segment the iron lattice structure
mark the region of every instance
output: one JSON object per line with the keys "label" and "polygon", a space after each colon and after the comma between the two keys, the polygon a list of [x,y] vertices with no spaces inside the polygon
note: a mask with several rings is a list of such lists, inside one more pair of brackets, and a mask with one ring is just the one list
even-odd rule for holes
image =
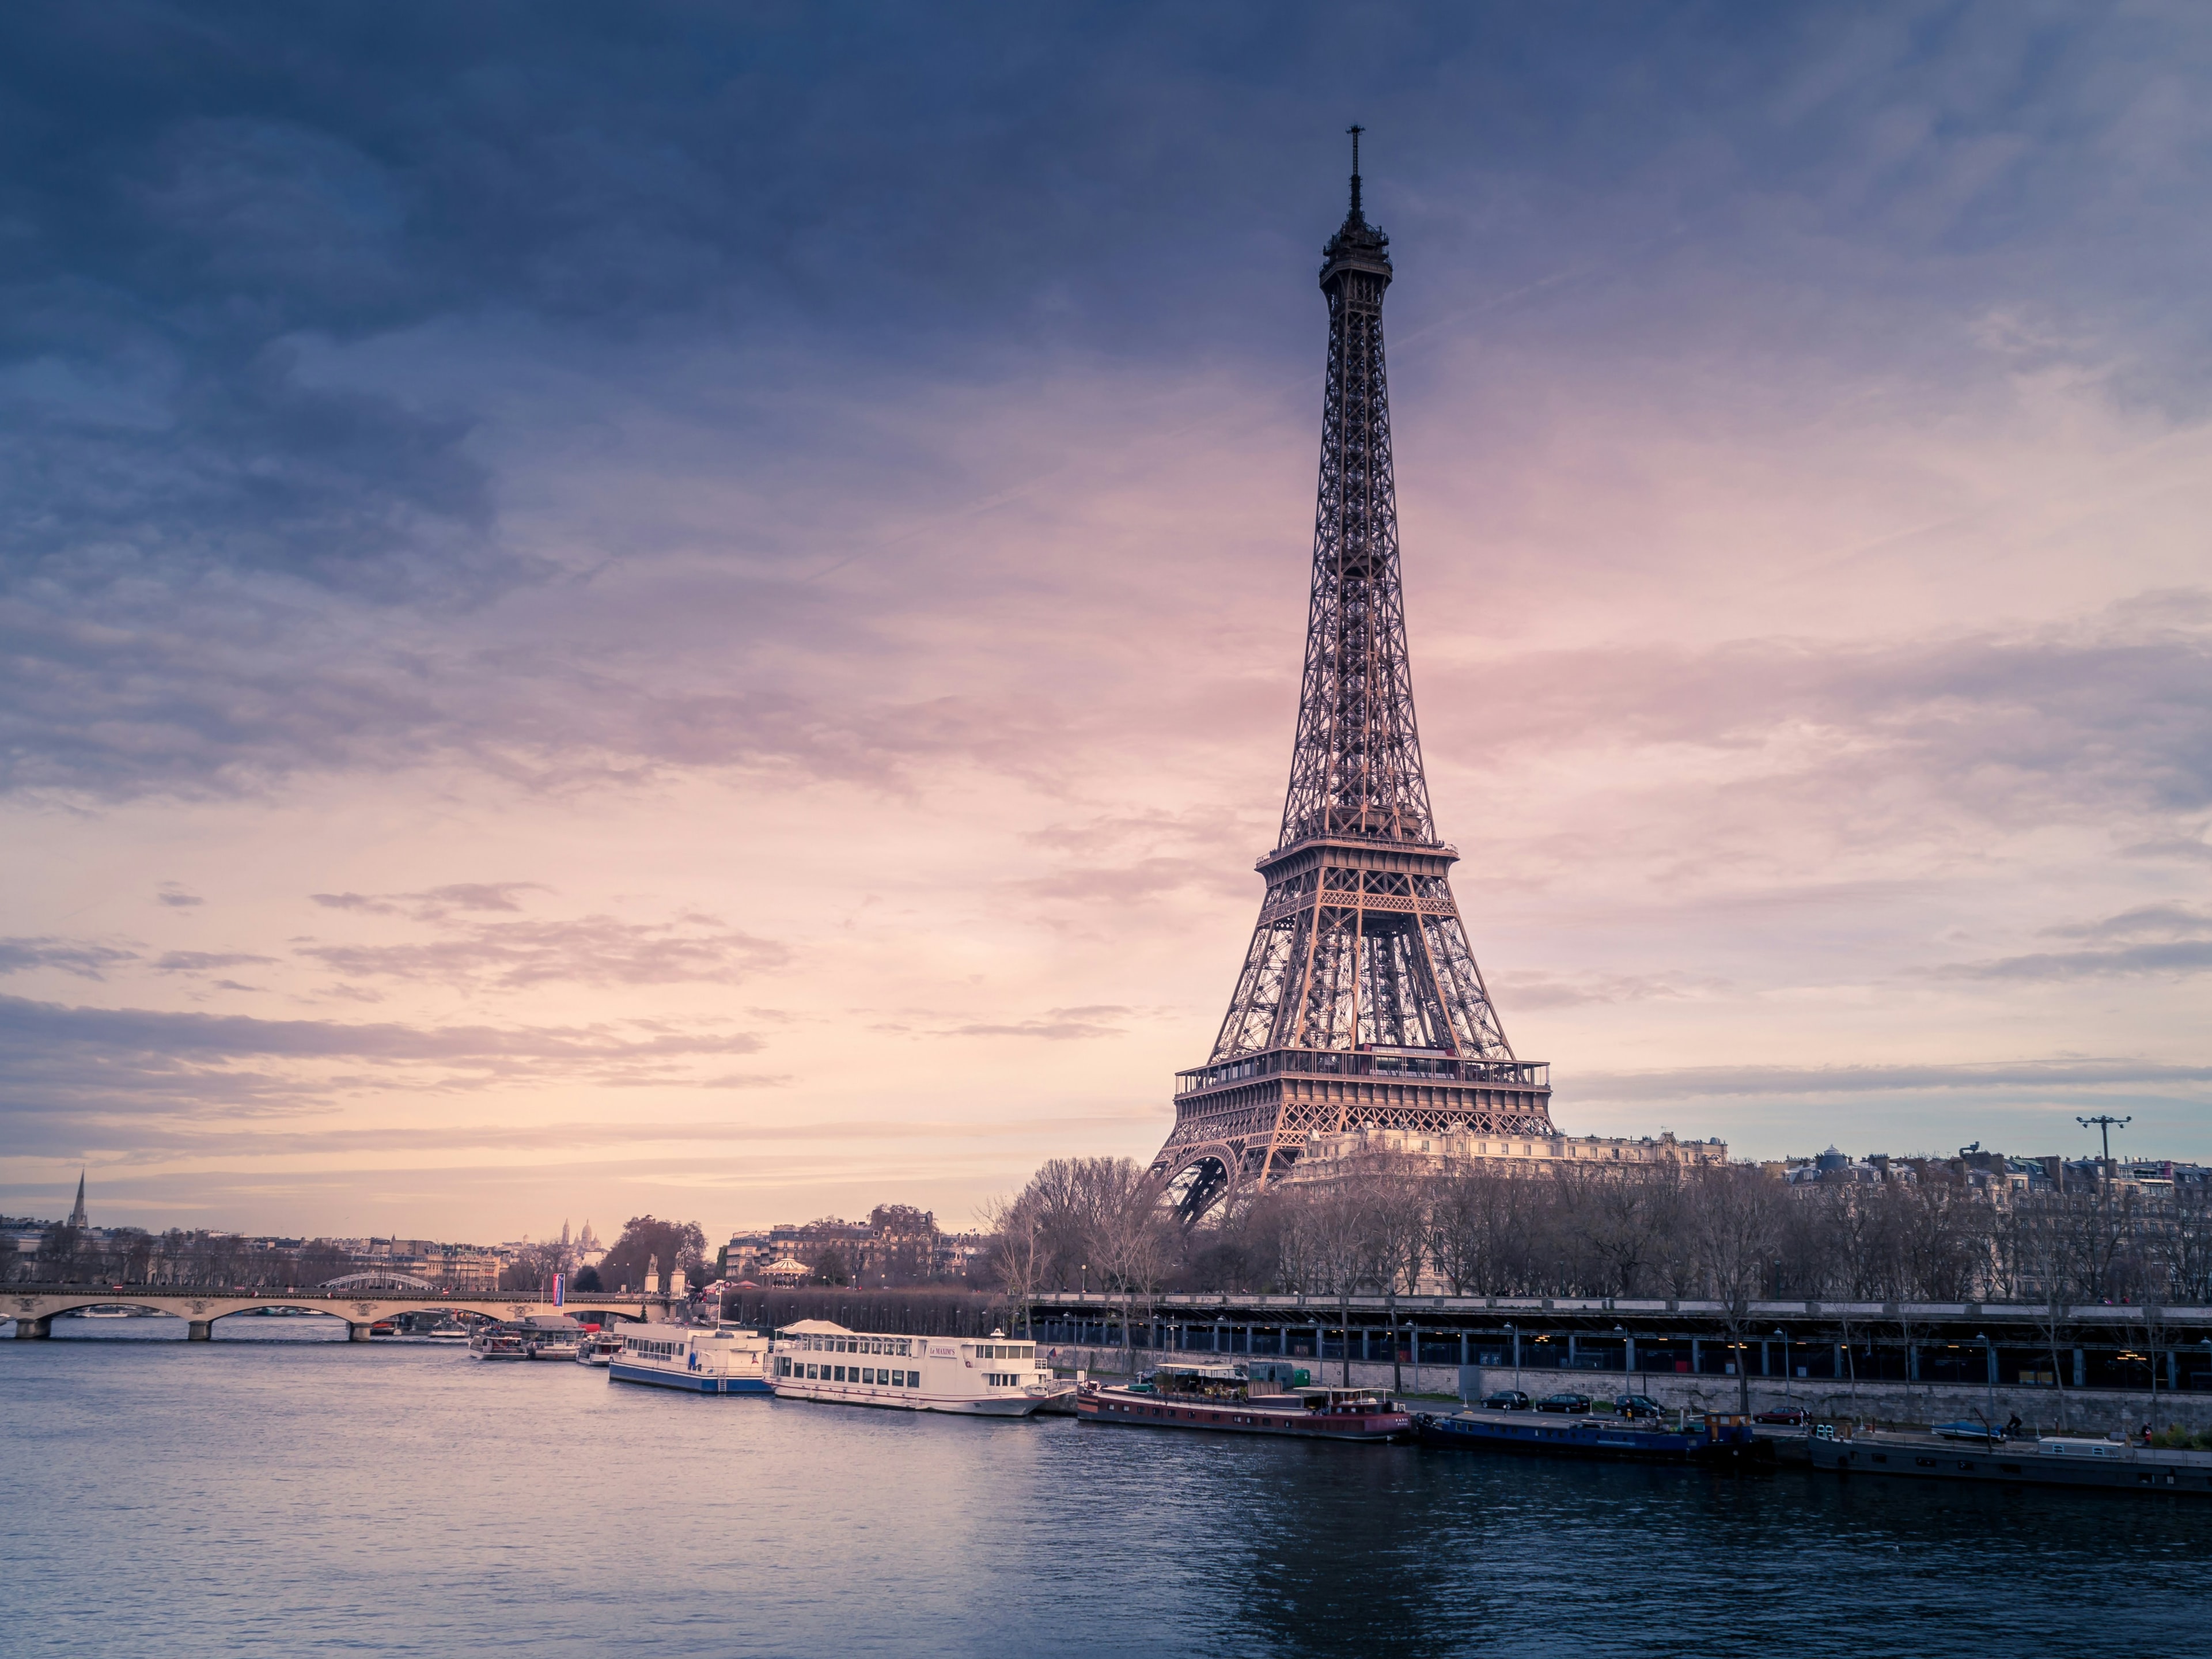
{"label": "iron lattice structure", "polygon": [[1393,275],[1386,236],[1363,217],[1356,130],[1349,215],[1326,247],[1319,281],[1328,304],[1329,333],[1312,581],[1300,708],[1278,847],[1256,865],[1267,887],[1237,987],[1206,1065],[1178,1076],[1176,1126],[1151,1170],[1187,1219],[1237,1189],[1263,1188],[1293,1164],[1310,1135],[1366,1126],[1441,1133],[1550,1138],[1548,1067],[1515,1058],[1476,964],[1448,879],[1457,851],[1437,836],[1425,778],[1407,647],[1382,321],[1382,298]]}

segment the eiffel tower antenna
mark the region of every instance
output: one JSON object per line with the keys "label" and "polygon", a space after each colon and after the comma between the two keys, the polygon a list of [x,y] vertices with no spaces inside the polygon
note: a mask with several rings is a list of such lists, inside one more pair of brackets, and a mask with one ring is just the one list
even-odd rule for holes
{"label": "eiffel tower antenna", "polygon": [[1278,847],[1256,863],[1267,888],[1236,988],[1206,1065],[1178,1075],[1176,1127],[1150,1169],[1182,1217],[1192,1220],[1234,1192],[1261,1189],[1293,1165],[1310,1136],[1361,1126],[1474,1136],[1550,1136],[1548,1066],[1515,1056],[1477,967],[1447,878],[1458,852],[1437,835],[1425,778],[1407,647],[1382,323],[1382,298],[1394,274],[1386,235],[1363,217],[1356,125],[1350,211],[1325,248],[1320,281],[1330,317],[1316,532],[1301,698]]}

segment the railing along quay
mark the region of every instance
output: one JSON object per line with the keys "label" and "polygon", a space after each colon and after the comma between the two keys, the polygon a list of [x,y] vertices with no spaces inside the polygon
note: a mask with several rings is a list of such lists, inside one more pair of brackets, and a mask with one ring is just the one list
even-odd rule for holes
{"label": "railing along quay", "polygon": [[1739,1363],[1753,1379],[2146,1389],[2177,1394],[2212,1390],[2212,1308],[1948,1303],[1669,1300],[1411,1296],[1391,1301],[1381,1296],[1164,1295],[1146,1298],[1094,1291],[1040,1295],[1030,1305],[1038,1340],[1074,1347],[1120,1346],[1126,1316],[1130,1346],[1160,1352],[1505,1369],[1735,1378]]}

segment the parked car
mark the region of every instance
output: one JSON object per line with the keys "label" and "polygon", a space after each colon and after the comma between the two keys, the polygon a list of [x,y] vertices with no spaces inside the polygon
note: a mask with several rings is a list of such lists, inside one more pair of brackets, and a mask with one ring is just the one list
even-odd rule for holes
{"label": "parked car", "polygon": [[1591,1397],[1566,1390],[1547,1396],[1536,1403],[1534,1409],[1541,1413],[1578,1414],[1587,1413],[1592,1405]]}
{"label": "parked car", "polygon": [[1486,1409],[1501,1410],[1527,1410],[1531,1407],[1530,1396],[1521,1391],[1510,1389],[1496,1392],[1484,1398],[1480,1404]]}
{"label": "parked car", "polygon": [[1656,1401],[1640,1395],[1625,1395],[1616,1398],[1613,1403],[1615,1412],[1620,1416],[1630,1419],[1656,1419],[1664,1415],[1663,1410]]}
{"label": "parked car", "polygon": [[1802,1426],[1808,1420],[1808,1414],[1804,1408],[1791,1406],[1775,1408],[1754,1413],[1753,1421],[1758,1424]]}
{"label": "parked car", "polygon": [[1960,1441],[1998,1440],[2005,1437],[2005,1431],[1980,1419],[1964,1419],[1935,1425],[1931,1433],[1948,1440]]}

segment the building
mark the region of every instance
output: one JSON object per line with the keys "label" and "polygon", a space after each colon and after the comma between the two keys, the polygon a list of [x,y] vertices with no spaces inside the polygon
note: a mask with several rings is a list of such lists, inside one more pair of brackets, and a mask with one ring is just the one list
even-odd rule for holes
{"label": "building", "polygon": [[1286,1184],[1308,1186],[1333,1182],[1382,1166],[1399,1175],[1444,1176],[1477,1169],[1516,1175],[1534,1175],[1562,1169],[1652,1169],[1668,1166],[1688,1168],[1727,1164],[1729,1147],[1719,1139],[1681,1141],[1670,1133],[1640,1139],[1563,1136],[1500,1136],[1473,1133],[1462,1127],[1439,1134],[1380,1127],[1317,1135],[1309,1140],[1306,1152],[1285,1179]]}

